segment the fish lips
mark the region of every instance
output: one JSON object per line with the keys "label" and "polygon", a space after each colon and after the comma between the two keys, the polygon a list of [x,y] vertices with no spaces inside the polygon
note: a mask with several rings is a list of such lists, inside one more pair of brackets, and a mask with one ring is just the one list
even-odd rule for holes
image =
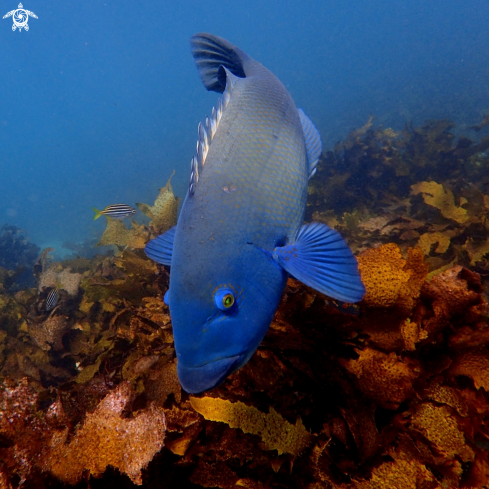
{"label": "fish lips", "polygon": [[177,371],[180,383],[183,389],[190,394],[197,394],[212,389],[224,381],[228,375],[235,371],[240,364],[242,355],[239,355],[213,361],[198,367],[187,367],[178,362],[177,365]]}

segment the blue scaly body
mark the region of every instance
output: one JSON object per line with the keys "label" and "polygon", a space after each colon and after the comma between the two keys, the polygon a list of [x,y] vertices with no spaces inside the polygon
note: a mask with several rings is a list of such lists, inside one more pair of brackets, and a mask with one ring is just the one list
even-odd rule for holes
{"label": "blue scaly body", "polygon": [[187,392],[198,393],[218,385],[231,373],[244,365],[255,351],[269,327],[282,295],[288,274],[337,299],[353,302],[360,300],[364,293],[354,256],[338,233],[322,224],[302,225],[307,196],[307,181],[314,172],[321,150],[319,135],[309,119],[297,109],[288,91],[270,71],[225,40],[209,34],[198,34],[192,38],[192,51],[203,82],[207,89],[224,93],[223,101],[204,126],[200,125],[196,156],[192,161],[189,191],[183,204],[177,226],[149,243],[146,249],[148,256],[171,267],[170,286],[165,301],[169,304],[174,333],[180,383]]}

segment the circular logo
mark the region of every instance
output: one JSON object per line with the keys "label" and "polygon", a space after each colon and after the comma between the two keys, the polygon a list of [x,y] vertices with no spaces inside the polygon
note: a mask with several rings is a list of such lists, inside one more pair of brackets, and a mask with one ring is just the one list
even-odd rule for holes
{"label": "circular logo", "polygon": [[13,17],[13,21],[15,26],[20,29],[24,28],[27,24],[29,15],[27,13],[24,9],[18,9],[14,12]]}

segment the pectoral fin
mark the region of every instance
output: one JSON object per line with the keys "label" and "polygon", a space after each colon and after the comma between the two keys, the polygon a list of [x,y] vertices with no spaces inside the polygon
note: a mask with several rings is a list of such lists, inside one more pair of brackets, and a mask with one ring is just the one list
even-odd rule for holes
{"label": "pectoral fin", "polygon": [[337,231],[322,223],[312,223],[303,226],[299,231],[294,242],[282,247],[274,248],[273,257],[281,267],[291,275],[305,284],[335,299],[347,302],[359,302],[365,294],[365,289],[359,273],[357,260],[342,237]]}
{"label": "pectoral fin", "polygon": [[172,255],[174,238],[175,236],[176,226],[175,226],[163,234],[154,239],[150,240],[147,244],[144,251],[149,258],[158,263],[169,266],[171,265],[171,261]]}

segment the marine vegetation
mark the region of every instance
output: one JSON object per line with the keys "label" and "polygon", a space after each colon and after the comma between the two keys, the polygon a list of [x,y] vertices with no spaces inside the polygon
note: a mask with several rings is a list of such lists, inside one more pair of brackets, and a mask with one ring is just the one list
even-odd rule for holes
{"label": "marine vegetation", "polygon": [[324,154],[315,179],[311,180],[306,217],[325,222],[333,226],[350,239],[355,250],[359,251],[390,242],[396,242],[404,249],[416,246],[422,249],[431,271],[455,264],[470,266],[483,275],[488,266],[487,257],[489,250],[489,228],[487,219],[489,205],[489,135],[476,142],[462,135],[457,138],[451,132],[455,125],[449,121],[430,121],[418,128],[407,127],[402,131],[396,132],[391,129],[374,128],[371,118],[361,129],[354,131],[333,149]]}
{"label": "marine vegetation", "polygon": [[24,288],[34,285],[34,278],[32,274],[32,268],[39,254],[40,248],[28,240],[20,229],[11,225],[5,224],[0,229],[0,292],[3,290]]}
{"label": "marine vegetation", "polygon": [[[0,295],[0,487],[104,487],[181,487],[334,489],[481,487],[489,485],[489,305],[487,301],[489,260],[487,217],[489,208],[486,149],[474,153],[484,142],[465,144],[455,171],[465,173],[463,186],[446,168],[461,142],[451,134],[450,124],[433,122],[397,133],[371,126],[349,137],[319,161],[317,179],[311,179],[308,213],[340,228],[355,251],[367,293],[358,305],[341,304],[293,279],[288,279],[284,294],[266,336],[249,362],[214,390],[197,396],[184,393],[178,381],[172,328],[168,306],[161,300],[169,286],[169,269],[151,262],[140,248],[120,244],[113,255],[74,259],[58,263],[44,261],[42,288]],[[46,296],[57,279],[61,285],[58,302],[52,310],[45,311]],[[375,171],[366,190],[355,190],[361,172]],[[385,168],[381,154],[398,152],[396,163]],[[391,135],[389,142],[379,137],[380,132]],[[336,177],[336,186],[326,183]],[[350,200],[340,197],[350,191]]]}
{"label": "marine vegetation", "polygon": [[114,245],[118,247],[127,247],[135,249],[144,248],[150,237],[154,237],[166,231],[176,224],[178,206],[180,199],[174,196],[170,181],[175,172],[173,172],[166,184],[160,191],[152,207],[144,203],[137,203],[138,208],[147,216],[151,219],[147,227],[143,224],[139,224],[133,219],[131,219],[131,228],[127,229],[121,220],[111,217],[107,215],[107,223],[106,228],[97,246],[101,246]]}

